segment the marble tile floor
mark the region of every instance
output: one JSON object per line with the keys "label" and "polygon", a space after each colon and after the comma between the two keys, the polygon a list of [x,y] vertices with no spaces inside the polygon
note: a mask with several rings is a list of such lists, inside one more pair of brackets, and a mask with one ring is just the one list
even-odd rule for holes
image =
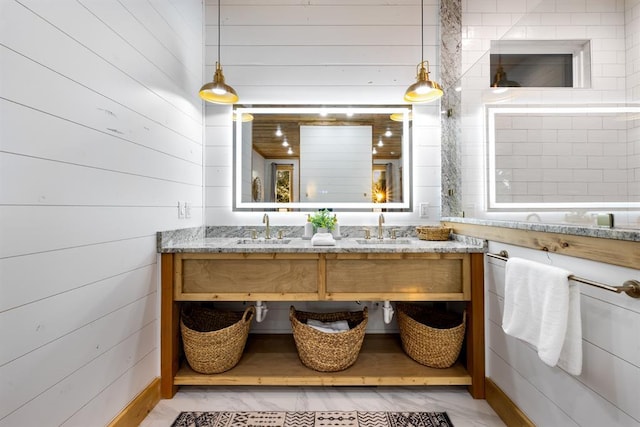
{"label": "marble tile floor", "polygon": [[473,399],[463,387],[288,387],[252,387],[244,386],[222,387],[200,387],[190,386],[181,388],[173,399],[161,400],[140,425],[142,427],[169,427],[173,421],[181,411],[250,411],[254,410],[287,411],[357,410],[369,411],[446,411],[455,427],[498,426],[506,426],[485,401]]}

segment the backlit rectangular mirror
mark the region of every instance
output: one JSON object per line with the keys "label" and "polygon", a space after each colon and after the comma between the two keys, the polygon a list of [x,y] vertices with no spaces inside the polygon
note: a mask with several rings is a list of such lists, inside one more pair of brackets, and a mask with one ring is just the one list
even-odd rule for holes
{"label": "backlit rectangular mirror", "polygon": [[267,209],[290,210],[330,208],[335,209],[411,209],[410,108],[406,106],[392,107],[335,107],[261,106],[257,107],[239,107],[234,109],[234,154],[235,158],[234,189],[234,209]]}

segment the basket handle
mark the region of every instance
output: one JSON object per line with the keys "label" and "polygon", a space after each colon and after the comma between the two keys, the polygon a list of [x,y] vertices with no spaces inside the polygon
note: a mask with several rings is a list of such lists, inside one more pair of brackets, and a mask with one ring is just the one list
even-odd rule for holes
{"label": "basket handle", "polygon": [[242,319],[246,322],[251,322],[251,321],[255,315],[255,313],[256,311],[254,306],[252,305],[246,308],[243,314]]}
{"label": "basket handle", "polygon": [[290,306],[289,315],[289,319],[291,320],[295,317],[295,313],[296,311],[294,306],[292,305]]}

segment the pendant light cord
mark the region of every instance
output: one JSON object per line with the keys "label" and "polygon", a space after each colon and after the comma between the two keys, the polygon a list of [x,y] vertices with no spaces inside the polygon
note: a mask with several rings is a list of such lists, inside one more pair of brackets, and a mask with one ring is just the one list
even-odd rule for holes
{"label": "pendant light cord", "polygon": [[425,63],[424,62],[424,0],[421,0],[421,64]]}
{"label": "pendant light cord", "polygon": [[220,15],[221,5],[220,7],[221,1],[222,0],[218,0],[218,63],[221,63],[220,55],[220,51],[221,39],[220,41],[221,33],[220,24],[221,20]]}

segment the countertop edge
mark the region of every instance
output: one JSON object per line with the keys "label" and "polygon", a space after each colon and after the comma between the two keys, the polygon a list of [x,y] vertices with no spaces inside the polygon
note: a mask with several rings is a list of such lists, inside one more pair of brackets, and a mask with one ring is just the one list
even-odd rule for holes
{"label": "countertop edge", "polygon": [[451,239],[446,241],[428,241],[411,238],[409,243],[379,243],[374,240],[369,244],[358,243],[356,238],[349,238],[337,240],[335,246],[312,246],[310,241],[299,238],[286,238],[290,243],[283,244],[274,239],[272,244],[259,238],[255,243],[248,242],[242,243],[237,242],[248,240],[235,237],[197,237],[189,239],[181,239],[177,241],[163,240],[159,235],[157,253],[280,253],[284,254],[303,253],[378,253],[382,254],[415,253],[485,253],[488,247],[485,240],[472,237],[452,234]]}
{"label": "countertop edge", "polygon": [[588,237],[617,240],[640,242],[640,230],[628,229],[621,229],[591,226],[584,226],[568,224],[553,224],[503,220],[486,219],[455,217],[442,217],[441,222],[467,224],[494,227],[543,232]]}

